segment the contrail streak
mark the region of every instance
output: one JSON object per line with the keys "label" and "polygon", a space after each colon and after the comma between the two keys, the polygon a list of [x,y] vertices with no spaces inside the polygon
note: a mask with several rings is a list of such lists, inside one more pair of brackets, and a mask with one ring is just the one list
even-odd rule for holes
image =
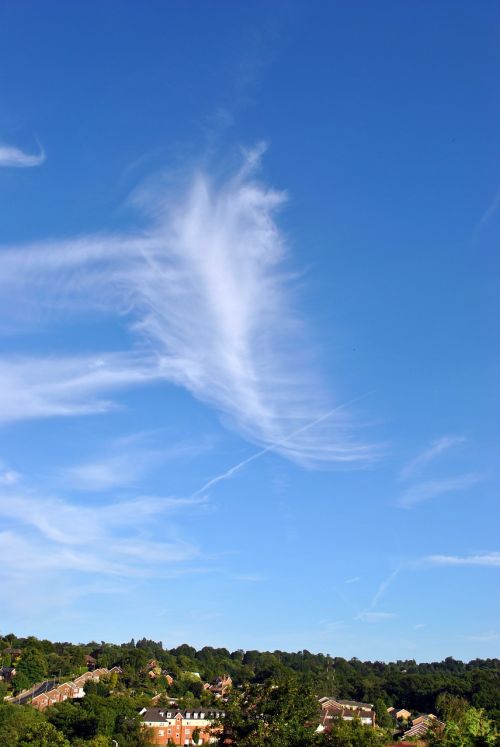
{"label": "contrail streak", "polygon": [[233,466],[223,473],[211,479],[200,488],[193,493],[191,497],[197,496],[222,481],[228,479],[250,463],[288,442],[292,438],[308,430],[323,421],[327,419],[340,410],[368,396],[369,393],[356,397],[332,409],[310,422],[292,432],[282,439],[273,443],[246,459]]}

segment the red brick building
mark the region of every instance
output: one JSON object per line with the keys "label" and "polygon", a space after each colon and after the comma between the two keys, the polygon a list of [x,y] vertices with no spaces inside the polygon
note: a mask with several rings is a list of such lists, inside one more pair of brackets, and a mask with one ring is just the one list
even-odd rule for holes
{"label": "red brick building", "polygon": [[156,745],[166,745],[170,742],[176,745],[196,745],[192,735],[199,737],[197,744],[205,744],[215,741],[212,731],[212,725],[214,721],[224,716],[224,711],[208,710],[201,708],[192,711],[182,710],[175,708],[145,708],[142,713],[143,727],[149,730],[152,736],[152,743]]}

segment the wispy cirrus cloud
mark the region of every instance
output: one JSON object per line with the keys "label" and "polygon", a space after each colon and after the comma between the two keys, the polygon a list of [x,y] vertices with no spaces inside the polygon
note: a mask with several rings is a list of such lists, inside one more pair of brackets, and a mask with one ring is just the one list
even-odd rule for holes
{"label": "wispy cirrus cloud", "polygon": [[144,496],[133,500],[104,503],[88,506],[73,503],[67,500],[11,490],[0,495],[0,514],[3,518],[4,529],[0,534],[0,548],[4,562],[0,573],[8,578],[27,572],[37,575],[42,571],[50,571],[57,576],[66,572],[78,571],[101,575],[132,577],[159,577],[188,570],[188,563],[199,556],[199,549],[191,543],[176,537],[170,518],[169,529],[165,527],[163,540],[158,540],[150,530],[152,519],[171,517],[177,512],[201,505],[202,501]]}
{"label": "wispy cirrus cloud", "polygon": [[373,623],[377,623],[386,621],[397,617],[396,613],[377,611],[366,610],[360,614],[355,618],[364,622]]}
{"label": "wispy cirrus cloud", "polygon": [[463,436],[456,435],[454,436],[444,436],[434,441],[429,447],[403,467],[400,472],[401,479],[407,479],[419,472],[437,457],[446,451],[454,447],[465,443],[467,439]]}
{"label": "wispy cirrus cloud", "polygon": [[9,468],[0,460],[0,487],[5,486],[13,486],[17,484],[21,479],[21,474],[16,471]]}
{"label": "wispy cirrus cloud", "polygon": [[[196,442],[171,444],[162,447],[159,443],[151,444],[153,434],[140,433],[114,440],[106,446],[104,455],[100,456],[65,469],[62,473],[63,481],[71,485],[72,489],[94,491],[110,490],[117,487],[135,485],[148,473],[158,468],[165,463],[174,460],[183,460],[197,456],[211,448],[210,439],[200,439]],[[162,435],[157,433],[155,437],[156,442],[161,441]]]}
{"label": "wispy cirrus cloud", "polygon": [[[215,408],[227,424],[249,440],[301,463],[365,463],[378,457],[379,448],[356,439],[348,411],[334,407],[308,343],[309,333],[295,310],[295,295],[285,239],[275,218],[287,195],[268,187],[254,177],[260,153],[248,153],[242,170],[224,181],[212,181],[205,173],[197,173],[188,187],[165,196],[152,190],[142,197],[151,220],[148,230],[125,236],[91,235],[67,241],[53,241],[4,251],[0,284],[5,303],[11,295],[28,292],[38,305],[54,314],[95,310],[110,312],[129,319],[133,332],[153,350],[159,364],[143,374],[144,380],[159,375],[169,382],[187,389],[195,398]],[[77,399],[72,407],[53,390],[53,410],[84,412],[89,406]],[[110,403],[94,400],[91,410],[106,410]],[[30,381],[28,391],[38,388],[37,381]]]}
{"label": "wispy cirrus cloud", "polygon": [[500,639],[500,633],[495,631],[491,631],[487,632],[473,635],[466,635],[465,637],[467,640],[479,642],[490,642],[495,641]]}
{"label": "wispy cirrus cloud", "polygon": [[399,565],[380,584],[374,594],[367,609],[360,612],[354,619],[366,622],[379,622],[393,618],[397,616],[395,613],[389,612],[380,612],[375,610],[381,599],[400,572],[401,568]]}
{"label": "wispy cirrus cloud", "polygon": [[117,406],[112,400],[102,396],[126,387],[142,385],[164,377],[154,359],[127,353],[109,353],[101,355],[84,355],[60,357],[6,357],[0,360],[0,422],[4,423],[34,418],[63,417],[105,412]]}
{"label": "wispy cirrus cloud", "polygon": [[479,223],[479,229],[490,220],[497,212],[500,208],[500,188],[495,194],[491,202],[481,217]]}
{"label": "wispy cirrus cloud", "polygon": [[492,567],[500,567],[500,552],[495,551],[487,553],[480,553],[469,555],[460,556],[439,554],[427,556],[423,560],[423,564],[434,566],[469,566]]}
{"label": "wispy cirrus cloud", "polygon": [[41,147],[38,154],[29,154],[14,146],[0,143],[0,167],[17,168],[26,168],[40,166],[46,159],[45,151]]}
{"label": "wispy cirrus cloud", "polygon": [[410,508],[420,503],[425,502],[446,494],[453,493],[462,492],[476,485],[485,479],[484,476],[476,473],[465,473],[465,474],[442,478],[431,479],[414,485],[409,488],[403,493],[398,502],[399,507]]}

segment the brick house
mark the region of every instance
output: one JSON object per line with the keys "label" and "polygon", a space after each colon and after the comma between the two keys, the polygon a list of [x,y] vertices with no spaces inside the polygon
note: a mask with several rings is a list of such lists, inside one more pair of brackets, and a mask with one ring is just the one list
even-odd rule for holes
{"label": "brick house", "polygon": [[411,713],[407,709],[401,708],[398,709],[394,707],[388,707],[387,711],[391,717],[393,717],[396,721],[399,720],[408,721],[411,717]]}
{"label": "brick house", "polygon": [[351,721],[355,719],[359,719],[363,725],[374,727],[376,722],[376,717],[373,704],[349,700],[343,700],[326,697],[320,699],[321,709],[321,717],[319,731],[327,730],[331,723],[336,718],[340,718],[345,721]]}
{"label": "brick house", "polygon": [[190,711],[185,710],[162,708],[148,708],[141,712],[143,727],[151,731],[152,745],[166,745],[170,742],[176,745],[194,745],[193,735],[198,734],[198,744],[205,744],[215,741],[211,728],[213,721],[224,716],[222,711],[207,710],[202,708]]}
{"label": "brick house", "polygon": [[224,675],[217,677],[215,681],[207,688],[217,697],[224,697],[232,687],[232,680],[229,674],[224,674]]}
{"label": "brick house", "polygon": [[[63,683],[35,696],[31,700],[31,705],[38,710],[43,710],[57,702],[61,702],[68,699],[73,699],[85,697],[84,684],[90,680],[97,681],[104,676],[109,676],[110,670],[105,668],[101,668],[93,671],[89,671],[78,677],[73,681]],[[113,671],[122,671],[115,667]]]}

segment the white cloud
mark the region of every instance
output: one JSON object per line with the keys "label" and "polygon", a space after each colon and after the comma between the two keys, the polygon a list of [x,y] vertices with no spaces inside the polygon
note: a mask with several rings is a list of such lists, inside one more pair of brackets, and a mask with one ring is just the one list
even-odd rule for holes
{"label": "white cloud", "polygon": [[154,361],[130,354],[113,353],[96,356],[85,356],[41,358],[21,357],[0,359],[0,423],[33,418],[81,415],[108,411],[115,406],[111,400],[102,398],[103,393],[133,385],[139,385],[164,377]]}
{"label": "white cloud", "polygon": [[486,210],[483,214],[479,222],[479,227],[481,227],[491,219],[497,212],[500,207],[500,190],[498,190],[494,196],[490,204]]}
{"label": "white cloud", "polygon": [[362,579],[359,577],[354,577],[346,579],[344,583],[349,584],[356,583],[360,581]]}
{"label": "white cloud", "polygon": [[21,478],[20,474],[13,470],[6,470],[0,473],[0,486],[10,486],[15,485],[19,482]]}
{"label": "white cloud", "polygon": [[[57,575],[77,571],[95,574],[129,577],[162,577],[191,570],[188,564],[199,556],[199,549],[191,543],[177,537],[170,518],[163,531],[164,540],[159,541],[150,530],[160,517],[165,520],[175,512],[185,509],[192,510],[193,505],[200,505],[202,501],[175,498],[141,497],[133,500],[84,506],[61,499],[11,492],[0,495],[0,514],[3,518],[4,531],[0,535],[0,550],[3,560],[0,573],[8,578],[25,573],[37,574],[50,571]],[[6,522],[12,523],[12,527],[6,527]]]}
{"label": "white cloud", "polygon": [[464,474],[445,478],[438,478],[416,484],[405,491],[398,501],[398,505],[405,508],[410,508],[419,503],[427,501],[448,493],[462,492],[482,481],[485,478],[479,474],[471,473]]}
{"label": "white cloud", "polygon": [[118,439],[107,447],[108,453],[97,459],[84,462],[67,469],[63,473],[63,480],[74,489],[79,490],[97,491],[108,490],[121,486],[130,486],[138,483],[143,476],[168,461],[183,459],[196,456],[206,451],[211,446],[208,440],[191,443],[181,443],[166,447],[146,445],[150,438],[149,434],[137,434],[133,436]]}
{"label": "white cloud", "polygon": [[493,567],[500,567],[500,552],[494,552],[477,554],[465,556],[441,555],[434,555],[428,556],[424,559],[424,563],[436,566],[470,566]]}
{"label": "white cloud", "polygon": [[[294,294],[284,238],[274,219],[286,196],[256,181],[251,174],[257,159],[251,154],[242,170],[224,183],[213,183],[205,174],[198,174],[187,191],[176,190],[175,197],[148,193],[150,215],[155,217],[149,230],[130,236],[84,236],[71,241],[49,242],[3,252],[0,290],[6,304],[22,292],[34,300],[33,313],[50,310],[50,314],[88,313],[90,309],[128,315],[135,333],[147,341],[158,357],[160,372],[165,379],[188,390],[195,398],[216,408],[226,422],[246,438],[265,447],[275,444],[275,450],[296,461],[313,464],[319,462],[363,463],[376,457],[378,449],[355,440],[348,412],[337,407],[335,412],[310,350],[309,333],[294,311]],[[86,405],[63,402],[71,412],[85,411]],[[92,410],[107,409],[108,403],[93,402]]]}
{"label": "white cloud", "polygon": [[378,603],[389,587],[393,582],[396,577],[400,571],[400,567],[397,567],[380,585],[372,599],[371,604],[371,609],[375,608]]}
{"label": "white cloud", "polygon": [[468,635],[464,637],[468,640],[480,642],[488,642],[495,641],[500,639],[500,633],[494,631],[490,631],[485,633],[473,635]]}
{"label": "white cloud", "polygon": [[466,442],[466,438],[462,436],[443,436],[432,443],[430,447],[416,457],[402,468],[400,475],[401,479],[406,479],[423,469],[426,465],[444,452],[449,449]]}
{"label": "white cloud", "polygon": [[370,611],[364,611],[355,618],[364,622],[373,623],[383,622],[392,619],[396,617],[395,613],[386,612]]}
{"label": "white cloud", "polygon": [[39,154],[29,154],[16,147],[0,143],[0,167],[7,167],[22,168],[39,166],[44,162],[46,157],[43,149],[41,148]]}
{"label": "white cloud", "polygon": [[367,622],[376,622],[396,616],[394,613],[376,612],[375,609],[379,602],[395,579],[400,572],[401,568],[398,566],[395,570],[391,572],[387,578],[383,580],[377,589],[370,602],[369,607],[358,614],[355,619],[358,619]]}

